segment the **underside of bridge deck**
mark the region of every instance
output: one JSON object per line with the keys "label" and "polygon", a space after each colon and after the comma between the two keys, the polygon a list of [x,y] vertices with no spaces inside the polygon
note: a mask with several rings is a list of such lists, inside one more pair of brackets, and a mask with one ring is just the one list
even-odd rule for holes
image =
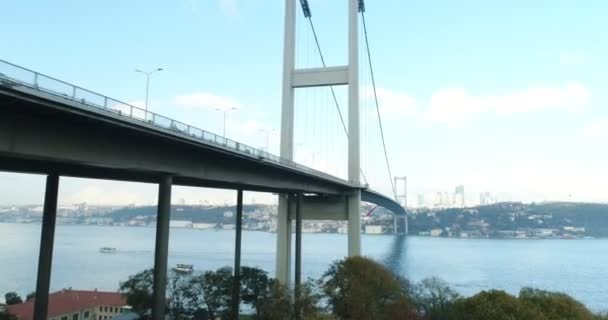
{"label": "underside of bridge deck", "polygon": [[39,173],[56,173],[69,176],[149,182],[158,182],[160,177],[170,173],[174,178],[174,183],[180,185],[251,190],[273,192],[301,192],[338,195],[352,188],[347,182],[334,181],[274,164],[262,159],[247,157],[215,147],[192,142],[187,139],[142,124],[133,123],[109,114],[105,116],[35,97],[29,97],[18,92],[9,92],[2,88],[0,92],[0,103],[2,115],[0,119],[0,170]]}

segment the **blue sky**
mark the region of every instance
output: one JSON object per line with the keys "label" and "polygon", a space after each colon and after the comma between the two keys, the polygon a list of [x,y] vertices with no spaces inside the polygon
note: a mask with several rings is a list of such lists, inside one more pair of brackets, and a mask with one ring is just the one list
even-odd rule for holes
{"label": "blue sky", "polygon": [[[367,17],[379,96],[393,173],[408,176],[410,202],[418,195],[442,191],[452,192],[456,184],[464,184],[471,201],[479,191],[490,191],[505,200],[541,201],[545,200],[608,201],[605,192],[608,128],[606,81],[608,48],[606,43],[608,3],[604,1],[427,1],[367,0]],[[215,107],[238,107],[228,115],[227,136],[257,147],[265,146],[266,134],[261,131],[279,130],[284,0],[219,0],[131,1],[44,1],[22,0],[3,3],[0,58],[139,106],[145,98],[145,79],[132,69],[166,69],[152,77],[149,109],[220,134],[223,116]],[[302,94],[299,111],[312,110],[298,119],[296,158],[312,166],[342,174],[344,166],[338,118],[325,108],[332,108],[327,91],[313,90]],[[329,65],[346,63],[346,0],[310,0],[313,17]],[[65,182],[65,201],[154,202],[155,189],[145,186],[71,179]],[[301,20],[298,26],[298,62],[302,67],[318,64],[310,33]],[[388,177],[381,165],[370,165],[383,161],[376,142],[361,160],[368,175],[377,177],[378,188],[386,191]],[[0,189],[9,190],[17,183],[29,191],[38,178],[2,174],[12,184],[0,183]],[[39,193],[24,191],[10,200],[21,203],[39,202]],[[188,189],[183,196],[188,202],[198,202],[202,196],[198,191]],[[270,133],[270,151],[278,151],[278,136]],[[324,129],[312,129],[312,123],[320,123],[316,116],[326,120]],[[331,142],[312,144],[314,138],[334,137]],[[373,111],[367,94],[361,108]],[[370,78],[362,77],[362,86],[368,87]],[[346,104],[339,89],[340,103]]]}

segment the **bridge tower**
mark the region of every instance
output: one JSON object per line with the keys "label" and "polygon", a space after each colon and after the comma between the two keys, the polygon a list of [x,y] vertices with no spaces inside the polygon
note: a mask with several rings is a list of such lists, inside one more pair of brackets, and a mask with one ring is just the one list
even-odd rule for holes
{"label": "bridge tower", "polygon": [[[356,186],[360,186],[360,156],[359,83],[359,69],[358,38],[359,22],[358,18],[359,8],[359,0],[346,0],[348,12],[348,65],[317,68],[296,69],[295,63],[296,45],[296,14],[297,0],[285,0],[284,43],[281,127],[280,156],[285,159],[294,160],[294,92],[296,88],[348,85],[348,180]],[[278,206],[277,231],[277,253],[276,278],[283,283],[289,284],[291,265],[291,228],[294,209],[288,195],[280,195]],[[361,192],[359,189],[346,196],[346,217],[348,221],[348,256],[361,255],[361,231],[360,210]],[[305,15],[311,13],[304,10]],[[308,6],[305,0],[302,4]]]}
{"label": "bridge tower", "polygon": [[[396,194],[395,193],[396,199],[403,208],[407,210],[407,177],[403,176],[404,177],[398,177],[394,176],[394,183]],[[407,214],[402,217],[394,216],[394,229],[395,233],[402,233],[407,235],[409,230]],[[397,231],[401,229],[401,232]],[[403,224],[400,226],[401,222]],[[402,188],[399,187],[402,186]]]}

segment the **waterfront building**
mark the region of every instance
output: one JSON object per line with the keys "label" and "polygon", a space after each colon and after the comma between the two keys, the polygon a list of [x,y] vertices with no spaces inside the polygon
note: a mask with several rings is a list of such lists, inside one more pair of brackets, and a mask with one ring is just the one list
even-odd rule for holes
{"label": "waterfront building", "polygon": [[[49,294],[47,320],[107,320],[131,309],[126,304],[126,300],[122,294],[115,292],[104,292],[95,290],[91,291],[64,289]],[[8,313],[12,314],[19,320],[33,320],[34,298],[19,304],[11,305],[7,307]]]}
{"label": "waterfront building", "polygon": [[193,223],[192,221],[182,220],[170,220],[170,228],[191,228],[193,227]]}
{"label": "waterfront building", "polygon": [[193,223],[192,226],[192,228],[197,229],[203,229],[201,230],[208,229],[212,229],[216,226],[215,225],[214,223]]}
{"label": "waterfront building", "polygon": [[368,225],[366,226],[365,227],[365,233],[368,234],[383,234],[383,226],[377,225]]}
{"label": "waterfront building", "polygon": [[430,231],[430,236],[434,237],[438,237],[441,236],[441,235],[443,231],[442,229],[433,229],[431,230]]}

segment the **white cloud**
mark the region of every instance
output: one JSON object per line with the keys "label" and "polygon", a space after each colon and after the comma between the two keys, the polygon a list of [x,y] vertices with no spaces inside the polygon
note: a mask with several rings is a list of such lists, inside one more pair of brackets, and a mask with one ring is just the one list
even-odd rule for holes
{"label": "white cloud", "polygon": [[[416,99],[404,93],[383,88],[377,88],[376,94],[377,93],[380,110],[383,117],[400,117],[415,114],[418,110]],[[373,89],[369,88],[362,88],[364,95],[364,99],[367,99],[374,103]]]}
{"label": "white cloud", "polygon": [[602,119],[600,120],[596,120],[587,125],[583,130],[583,134],[587,137],[592,138],[608,138],[608,119]]}
{"label": "white cloud", "polygon": [[426,112],[429,118],[436,121],[453,124],[459,124],[480,114],[489,112],[502,113],[519,113],[551,110],[580,111],[587,105],[591,97],[589,90],[579,83],[570,83],[562,87],[533,86],[526,90],[503,95],[474,96],[470,94],[461,88],[450,88],[440,90],[433,94]]}
{"label": "white cloud", "polygon": [[179,106],[191,108],[214,108],[224,109],[241,108],[241,103],[236,99],[231,97],[221,96],[212,93],[204,92],[197,92],[189,94],[177,96],[175,99],[175,103]]}
{"label": "white cloud", "polygon": [[[377,92],[382,117],[388,119],[402,118],[408,116],[423,117],[431,121],[452,124],[461,124],[484,113],[503,113],[507,114],[533,112],[552,110],[559,110],[573,112],[581,111],[589,102],[592,94],[584,85],[572,82],[560,87],[540,86],[532,86],[525,90],[517,91],[500,95],[475,95],[462,88],[446,88],[435,91],[431,96],[428,104],[423,108],[415,98],[403,92],[395,91],[378,87]],[[373,91],[369,88],[362,88],[364,99],[373,102]]]}
{"label": "white cloud", "polygon": [[471,96],[466,93],[464,89],[442,89],[433,94],[431,98],[429,107],[425,110],[429,118],[435,121],[450,123],[461,123],[471,116],[482,111],[482,107],[478,102],[476,97]]}

